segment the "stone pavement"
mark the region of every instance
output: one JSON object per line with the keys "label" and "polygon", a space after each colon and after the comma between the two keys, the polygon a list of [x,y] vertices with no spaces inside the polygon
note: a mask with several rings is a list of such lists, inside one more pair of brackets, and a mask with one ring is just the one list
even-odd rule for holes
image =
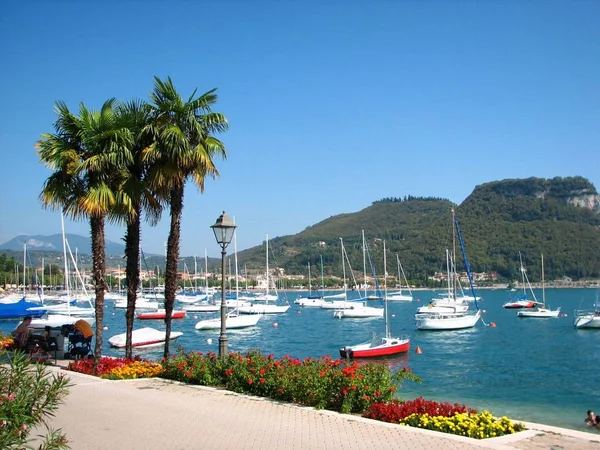
{"label": "stone pavement", "polygon": [[[528,423],[529,430],[512,435],[482,441],[425,430],[410,428],[328,411],[321,411],[205,387],[191,386],[159,379],[111,381],[72,372],[62,372],[67,374],[73,385],[65,402],[49,422],[52,428],[62,428],[73,450],[129,449],[133,450],[234,449],[375,449],[379,450],[392,449],[505,449],[600,450],[600,434],[582,432]],[[61,367],[53,366],[49,370],[60,373]],[[39,435],[42,430],[34,430],[31,436]]]}

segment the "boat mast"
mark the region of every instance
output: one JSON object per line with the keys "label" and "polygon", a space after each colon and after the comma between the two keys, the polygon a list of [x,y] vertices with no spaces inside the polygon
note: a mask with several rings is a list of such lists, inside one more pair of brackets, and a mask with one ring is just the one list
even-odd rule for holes
{"label": "boat mast", "polygon": [[456,287],[457,281],[456,254],[456,237],[455,216],[455,212],[452,208],[452,231],[453,229],[452,238],[452,242],[453,248],[451,256],[452,268],[453,268],[452,273],[452,290],[453,300],[456,300],[457,296],[456,295],[457,291]]}
{"label": "boat mast", "polygon": [[542,253],[541,256],[541,260],[542,280],[542,292],[543,308],[546,308],[545,297],[545,285],[544,266],[544,258]]}
{"label": "boat mast", "polygon": [[520,251],[519,250],[520,268],[522,277],[523,291],[523,295],[526,296],[526,292],[525,275],[525,270],[523,266],[522,255]]}
{"label": "boat mast", "polygon": [[320,255],[321,271],[321,281],[322,285],[321,294],[324,298],[325,293],[324,290],[324,281],[323,264],[323,260],[322,255]]}
{"label": "boat mast", "polygon": [[345,301],[347,298],[347,294],[346,275],[345,264],[344,255],[345,251],[344,250],[343,240],[340,236],[341,250],[341,254],[343,266],[343,281],[344,297]]}
{"label": "boat mast", "polygon": [[269,266],[268,247],[268,241],[269,243],[268,237],[268,233],[266,236],[266,297],[264,298],[268,299],[269,291]]}
{"label": "boat mast", "polygon": [[363,264],[364,276],[365,296],[365,300],[367,299],[368,295],[367,287],[368,287],[367,279],[366,262],[366,252],[365,239],[364,230],[365,229],[361,230],[362,234],[363,258]]}
{"label": "boat mast", "polygon": [[385,337],[388,338],[390,337],[389,322],[388,310],[387,291],[387,270],[386,247],[386,242],[384,239],[383,243],[384,261],[384,305],[385,311],[384,309],[385,319]]}
{"label": "boat mast", "polygon": [[24,247],[23,266],[24,267],[23,272],[23,295],[25,298],[26,294],[26,274],[27,272],[26,267],[27,269],[26,260],[26,243],[24,243]]}
{"label": "boat mast", "polygon": [[311,279],[311,268],[310,261],[308,261],[308,276],[309,292],[309,296],[310,296],[312,292]]}

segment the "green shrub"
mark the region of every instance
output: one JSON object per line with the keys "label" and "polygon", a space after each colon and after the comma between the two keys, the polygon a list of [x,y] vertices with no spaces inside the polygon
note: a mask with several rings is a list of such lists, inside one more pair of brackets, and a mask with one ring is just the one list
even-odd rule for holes
{"label": "green shrub", "polygon": [[0,366],[0,448],[4,450],[13,449],[24,449],[30,441],[29,434],[33,428],[43,425],[47,432],[38,448],[43,450],[60,449],[68,449],[66,436],[60,430],[51,430],[45,419],[52,417],[68,392],[69,383],[67,378],[62,374],[50,376],[48,369],[44,365],[31,363],[23,352],[17,351],[11,354],[5,351],[0,351],[0,359],[6,363]]}

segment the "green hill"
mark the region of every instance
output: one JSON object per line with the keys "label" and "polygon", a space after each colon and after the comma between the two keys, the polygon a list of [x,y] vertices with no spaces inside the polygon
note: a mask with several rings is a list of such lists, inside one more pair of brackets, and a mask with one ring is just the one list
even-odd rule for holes
{"label": "green hill", "polygon": [[[497,181],[477,186],[472,193],[461,205],[457,206],[445,199],[412,197],[381,199],[359,212],[334,216],[314,225],[295,235],[280,237],[270,240],[270,266],[281,266],[288,274],[299,273],[306,274],[308,261],[317,266],[322,255],[324,263],[324,273],[340,275],[342,267],[339,237],[343,238],[353,269],[362,274],[362,255],[361,230],[364,229],[372,260],[379,275],[383,273],[382,240],[385,239],[392,258],[388,258],[388,274],[396,273],[394,253],[398,255],[410,279],[423,281],[435,271],[443,270],[445,263],[445,248],[452,248],[451,210],[454,206],[460,224],[472,269],[477,272],[496,271],[504,281],[520,278],[518,255],[521,251],[531,280],[540,279],[540,254],[544,253],[547,279],[555,279],[567,276],[576,279],[600,276],[600,215],[597,208],[600,203],[596,189],[589,181],[581,177],[557,178],[551,180],[535,178]],[[258,270],[264,267],[264,245],[238,253],[238,260],[250,269]],[[592,204],[586,208],[580,204]]]}

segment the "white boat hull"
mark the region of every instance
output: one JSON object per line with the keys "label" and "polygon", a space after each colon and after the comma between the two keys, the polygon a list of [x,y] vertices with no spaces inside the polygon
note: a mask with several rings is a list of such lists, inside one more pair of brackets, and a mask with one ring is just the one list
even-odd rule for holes
{"label": "white boat hull", "polygon": [[[147,327],[132,331],[132,347],[140,349],[155,347],[163,345],[166,340],[166,331],[162,331]],[[108,341],[111,346],[118,348],[125,348],[126,344],[126,333],[122,333],[111,337]],[[170,337],[170,341],[174,340],[182,336],[183,332],[171,331]]]}
{"label": "white boat hull", "polygon": [[357,304],[354,302],[342,300],[337,300],[335,301],[327,302],[327,301],[322,304],[321,307],[323,309],[331,309],[335,310],[342,309],[348,309],[353,307]]}
{"label": "white boat hull", "polygon": [[92,327],[95,323],[95,317],[86,317],[72,316],[57,314],[48,314],[46,318],[33,319],[29,327],[33,329],[43,329],[47,326],[54,328],[59,328],[65,325],[72,325],[78,320],[82,319],[89,323]]}
{"label": "white boat hull", "polygon": [[[237,315],[229,314],[226,319],[226,329],[237,329],[255,326],[261,317],[262,316],[259,314]],[[195,324],[195,330],[213,330],[221,328],[221,322],[220,318],[215,318],[201,321]]]}
{"label": "white boat hull", "polygon": [[321,297],[317,298],[299,298],[295,300],[294,299],[294,304],[296,304],[302,307],[311,307],[320,308],[325,302],[325,300]]}
{"label": "white boat hull", "polygon": [[196,305],[192,304],[193,305],[187,305],[182,307],[182,309],[188,312],[218,312],[220,309],[220,305],[204,304],[200,304]]}
{"label": "white boat hull", "polygon": [[541,318],[558,317],[560,313],[560,307],[555,310],[551,310],[546,308],[538,308],[528,309],[517,311],[517,317],[526,317]]}
{"label": "white boat hull", "polygon": [[574,324],[575,328],[582,329],[600,329],[600,311],[598,312],[593,312],[577,314],[574,319]]}
{"label": "white boat hull", "polygon": [[465,313],[468,309],[468,305],[460,304],[453,304],[455,305],[448,304],[444,305],[434,304],[428,304],[430,305],[420,307],[416,310],[418,314],[425,313],[451,314],[461,313]]}
{"label": "white boat hull", "polygon": [[390,301],[400,301],[409,302],[413,301],[413,299],[412,295],[408,295],[399,293],[389,293],[385,298],[385,300]]}
{"label": "white boat hull", "polygon": [[457,314],[439,313],[424,313],[415,315],[416,325],[417,329],[422,330],[454,330],[474,327],[481,316],[479,310],[474,314],[467,314],[461,313]]}
{"label": "white boat hull", "polygon": [[365,307],[367,306],[358,307],[354,305],[351,307],[346,309],[336,310],[334,313],[334,317],[341,318],[367,318],[384,317],[384,308]]}
{"label": "white boat hull", "polygon": [[237,308],[238,312],[242,314],[264,314],[268,315],[273,314],[282,314],[288,311],[291,305],[284,305],[262,304],[255,304],[248,306],[241,306]]}

